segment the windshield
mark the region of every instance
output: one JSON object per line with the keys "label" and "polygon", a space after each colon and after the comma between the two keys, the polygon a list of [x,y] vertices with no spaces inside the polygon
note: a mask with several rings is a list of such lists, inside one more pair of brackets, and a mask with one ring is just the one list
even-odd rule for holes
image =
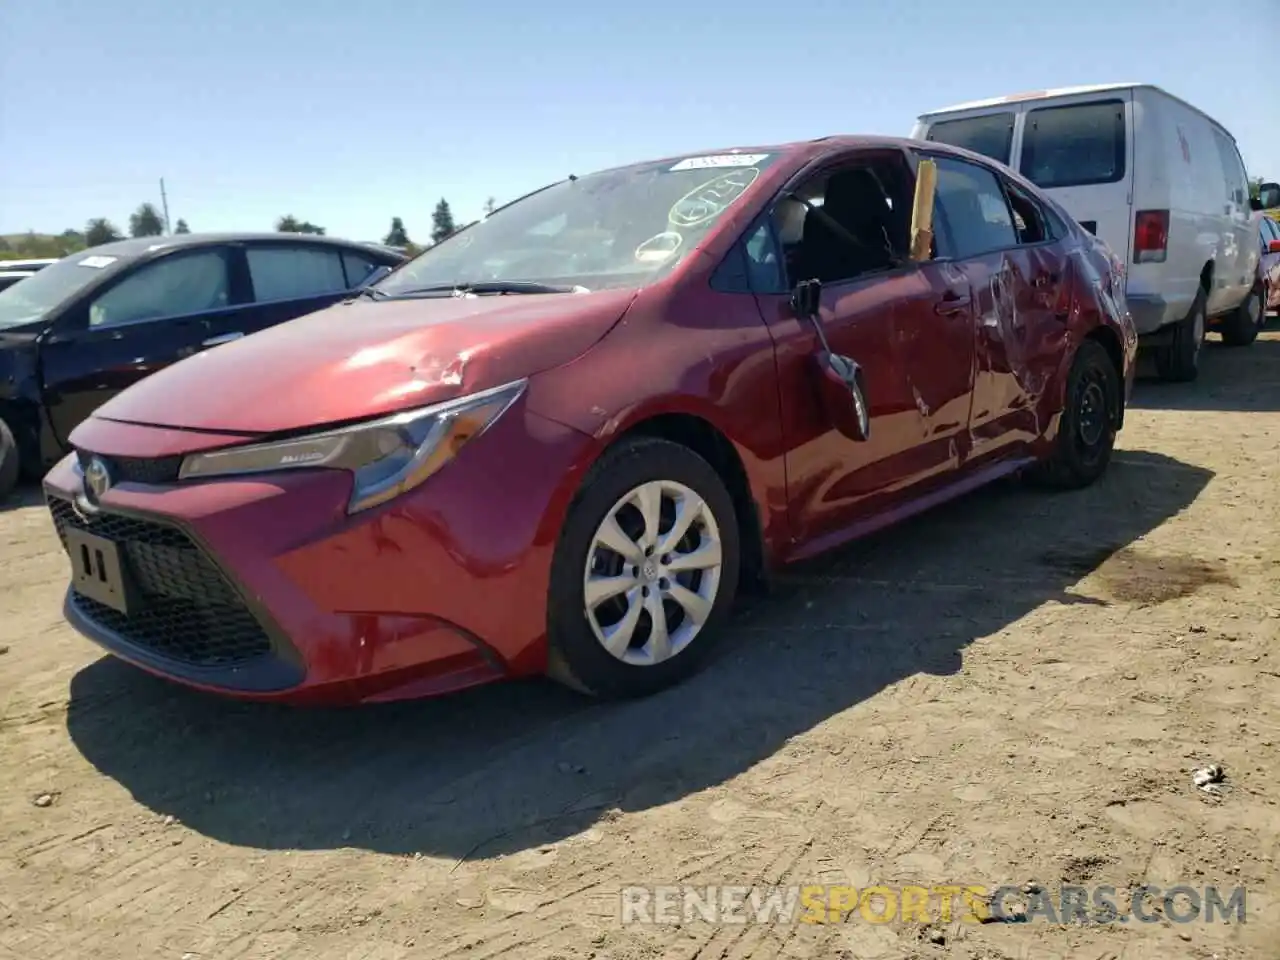
{"label": "windshield", "polygon": [[737,203],[778,155],[759,153],[692,157],[601,172],[564,181],[530,194],[431,248],[374,286],[379,293],[393,296],[433,287],[509,282],[601,289],[644,285],[675,268],[709,234],[730,206]]}
{"label": "windshield", "polygon": [[0,329],[10,328],[34,321],[94,281],[102,277],[104,269],[117,263],[120,258],[111,256],[77,254],[63,259],[0,291]]}

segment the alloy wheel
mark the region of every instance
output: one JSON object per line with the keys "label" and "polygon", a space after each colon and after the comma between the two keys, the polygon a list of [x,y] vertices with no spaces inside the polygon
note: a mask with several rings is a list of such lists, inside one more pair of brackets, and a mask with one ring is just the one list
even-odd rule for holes
{"label": "alloy wheel", "polygon": [[674,481],[654,480],[635,487],[616,502],[599,525],[588,550],[583,585],[586,617],[597,640],[614,658],[635,666],[651,666],[671,659],[689,646],[711,614],[719,589],[723,559],[719,526],[709,505],[693,489]]}

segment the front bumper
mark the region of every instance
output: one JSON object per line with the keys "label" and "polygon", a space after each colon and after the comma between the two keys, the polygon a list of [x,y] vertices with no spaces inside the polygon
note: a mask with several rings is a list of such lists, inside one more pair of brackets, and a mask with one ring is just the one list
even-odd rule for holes
{"label": "front bumper", "polygon": [[[123,482],[106,492],[96,514],[72,507],[82,483],[68,458],[45,478],[45,490],[59,533],[74,525],[117,542],[139,603],[125,616],[69,589],[63,611],[73,627],[117,656],[153,673],[205,690],[247,698],[315,702],[362,702],[439,694],[512,675],[544,670],[547,587],[556,534],[590,438],[517,407],[420,488],[382,507],[348,518],[349,477],[345,472],[319,470],[159,485]],[[148,428],[113,425],[98,436],[114,448],[93,451],[109,457],[144,447]],[[89,426],[76,439],[92,449],[96,436]]]}

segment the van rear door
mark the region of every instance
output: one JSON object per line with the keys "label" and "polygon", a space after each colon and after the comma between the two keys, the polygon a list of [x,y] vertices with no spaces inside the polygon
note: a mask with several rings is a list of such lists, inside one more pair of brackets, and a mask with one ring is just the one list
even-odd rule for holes
{"label": "van rear door", "polygon": [[918,125],[913,137],[963,148],[988,157],[1008,166],[1011,160],[1017,116],[1016,106],[1003,110],[951,117],[944,117]]}
{"label": "van rear door", "polygon": [[1060,203],[1075,219],[1108,244],[1126,265],[1132,263],[1131,240],[1135,210],[1131,210],[1133,176],[1132,91],[1125,89],[1096,95],[1025,105],[1017,147],[1016,169]]}

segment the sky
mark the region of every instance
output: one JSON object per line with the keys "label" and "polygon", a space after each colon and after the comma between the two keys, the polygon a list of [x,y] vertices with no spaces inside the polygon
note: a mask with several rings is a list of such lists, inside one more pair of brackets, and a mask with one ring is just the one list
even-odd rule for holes
{"label": "sky", "polygon": [[193,230],[269,230],[284,213],[322,225],[331,235],[375,241],[401,216],[412,239],[426,240],[436,202],[447,198],[459,225],[480,216],[487,197],[503,202],[572,173],[689,152],[849,133],[908,135],[919,112],[960,102],[1021,91],[1098,82],[1154,82],[1204,110],[1235,134],[1251,176],[1280,179],[1280,69],[1268,75],[1266,64],[1280,65],[1280,0],[1072,0],[1059,4],[1002,0],[719,0],[688,3],[410,0],[361,7],[350,0],[43,0],[0,3],[0,232],[59,232],[101,215],[123,228],[140,202],[160,203],[163,177],[172,223],[184,218]]}

